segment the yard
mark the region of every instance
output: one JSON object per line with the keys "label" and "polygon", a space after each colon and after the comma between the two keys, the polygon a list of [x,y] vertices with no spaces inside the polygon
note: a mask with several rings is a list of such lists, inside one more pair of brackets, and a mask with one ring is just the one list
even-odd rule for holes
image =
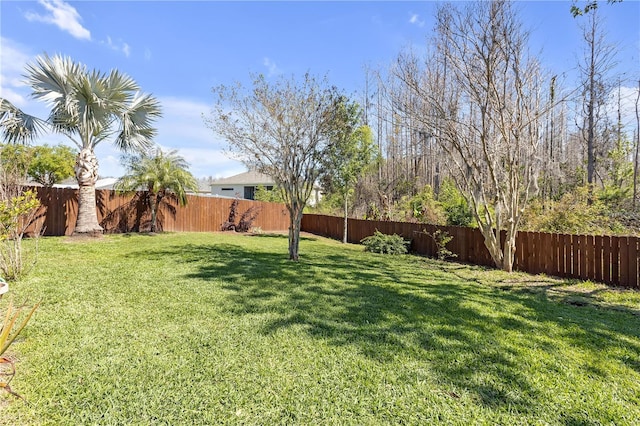
{"label": "yard", "polygon": [[303,237],[300,263],[286,261],[287,236],[196,233],[156,235],[115,235],[95,240],[41,239],[38,266],[24,281],[11,285],[13,299],[43,302],[10,354],[16,360],[17,374],[11,385],[28,403],[3,394],[0,398],[0,424],[359,424],[636,424],[640,416],[640,293],[604,290],[603,286],[487,270],[412,256],[391,257],[363,252],[362,247],[311,236]]}

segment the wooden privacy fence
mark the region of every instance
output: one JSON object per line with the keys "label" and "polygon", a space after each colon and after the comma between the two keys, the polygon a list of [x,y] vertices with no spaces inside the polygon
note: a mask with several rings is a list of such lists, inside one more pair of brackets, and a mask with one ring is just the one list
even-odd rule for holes
{"label": "wooden privacy fence", "polygon": [[[165,231],[181,231],[204,232],[220,231],[222,223],[227,221],[233,199],[188,195],[188,204],[184,207],[180,207],[174,202],[163,204],[158,212],[158,229]],[[150,228],[150,212],[144,203],[145,192],[128,195],[121,195],[111,190],[96,190],[96,198],[98,221],[106,233],[118,233],[144,231]],[[71,235],[74,230],[77,217],[77,190],[69,189],[36,187],[37,194],[42,205],[31,229],[43,229],[46,236],[54,236]],[[261,209],[253,225],[267,231],[279,231],[289,229],[289,215],[284,205],[246,200],[239,200],[236,221],[239,221],[241,214],[255,205]]]}
{"label": "wooden privacy fence", "polygon": [[[627,237],[555,234],[535,232],[519,232],[517,236],[514,269],[535,274],[544,273],[548,275],[594,281],[640,289],[639,264],[639,237]],[[348,242],[358,243],[362,239],[373,234],[376,229],[385,234],[397,234],[411,240],[411,250],[416,253],[431,256],[437,256],[437,246],[429,235],[438,229],[449,233],[454,239],[447,244],[448,249],[456,255],[456,261],[486,266],[495,266],[484,244],[484,238],[478,229],[461,227],[428,225],[426,224],[348,219]],[[343,233],[343,218],[323,215],[304,215],[302,223],[303,231],[341,240]],[[505,233],[501,235],[504,242]]]}

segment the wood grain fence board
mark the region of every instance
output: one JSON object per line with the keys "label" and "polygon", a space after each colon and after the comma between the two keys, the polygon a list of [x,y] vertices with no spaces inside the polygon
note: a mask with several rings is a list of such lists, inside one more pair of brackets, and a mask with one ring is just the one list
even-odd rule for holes
{"label": "wood grain fence board", "polygon": [[560,250],[561,246],[560,241],[560,235],[555,232],[552,236],[552,252],[553,260],[552,275],[556,276],[560,276],[561,270],[560,264],[561,260],[561,254]]}
{"label": "wood grain fence board", "polygon": [[536,244],[534,257],[536,266],[535,271],[536,274],[540,273],[544,273],[546,269],[546,255],[545,251],[548,250],[548,247],[545,247],[543,243],[543,235],[539,232],[535,232],[535,240]]}
{"label": "wood grain fence board", "polygon": [[568,235],[569,244],[570,256],[571,265],[567,276],[572,277],[579,277],[579,259],[578,240],[578,236]]}
{"label": "wood grain fence board", "polygon": [[615,285],[620,285],[620,240],[618,236],[613,236],[610,238],[611,242],[610,250],[611,262],[611,283]]}
{"label": "wood grain fence board", "polygon": [[534,242],[533,253],[533,262],[534,266],[533,269],[535,275],[544,271],[544,265],[543,250],[541,240],[541,234],[538,232],[534,232],[533,235]]}
{"label": "wood grain fence board", "polygon": [[603,261],[602,270],[603,274],[602,278],[603,282],[610,284],[613,282],[612,273],[611,245],[611,237],[607,236],[602,236],[602,257]]}
{"label": "wood grain fence board", "polygon": [[629,275],[628,282],[623,285],[633,288],[639,288],[638,273],[638,237],[628,237],[629,249],[628,255],[629,261]]}
{"label": "wood grain fence board", "polygon": [[587,240],[585,235],[579,235],[578,238],[579,262],[579,272],[578,277],[584,280],[588,279],[587,268],[587,249],[586,244]]}
{"label": "wood grain fence board", "polygon": [[595,275],[595,240],[593,235],[587,235],[585,243],[586,267],[585,274],[587,277],[587,279],[594,279]]}
{"label": "wood grain fence board", "polygon": [[603,281],[604,274],[603,273],[603,241],[604,237],[599,235],[594,237],[594,257],[595,255],[594,264],[594,277],[596,281],[601,282]]}
{"label": "wood grain fence board", "polygon": [[527,262],[526,271],[531,272],[535,271],[536,267],[535,262],[535,234],[531,232],[527,232],[526,236],[527,250]]}
{"label": "wood grain fence board", "polygon": [[629,254],[628,237],[619,237],[618,241],[619,243],[619,280],[619,284],[626,285],[629,281]]}
{"label": "wood grain fence board", "polygon": [[552,275],[553,271],[553,235],[548,233],[541,233],[541,245],[543,253],[544,263],[543,272],[548,275]]}

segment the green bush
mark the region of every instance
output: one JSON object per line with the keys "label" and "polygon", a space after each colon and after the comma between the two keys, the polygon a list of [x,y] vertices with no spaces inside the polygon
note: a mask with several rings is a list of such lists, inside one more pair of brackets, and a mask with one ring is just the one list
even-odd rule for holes
{"label": "green bush", "polygon": [[468,204],[467,201],[451,179],[445,179],[441,186],[438,199],[446,217],[446,224],[452,226],[474,226],[474,218],[471,208]]}
{"label": "green bush", "polygon": [[445,218],[442,210],[435,198],[431,185],[425,185],[419,193],[411,197],[406,196],[401,199],[398,207],[407,221],[416,221],[422,223],[440,224],[444,223]]}
{"label": "green bush", "polygon": [[384,234],[376,230],[374,234],[361,240],[361,243],[365,245],[365,251],[386,254],[405,254],[407,253],[410,242],[405,240],[397,234],[389,235]]}

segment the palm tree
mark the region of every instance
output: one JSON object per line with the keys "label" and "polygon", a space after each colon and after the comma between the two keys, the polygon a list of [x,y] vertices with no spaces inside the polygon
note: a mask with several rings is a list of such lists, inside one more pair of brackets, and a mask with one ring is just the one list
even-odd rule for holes
{"label": "palm tree", "polygon": [[95,70],[88,70],[84,64],[74,62],[68,57],[58,56],[50,57],[46,54],[36,58],[35,64],[26,65],[27,83],[32,87],[32,96],[47,103],[51,110],[48,118],[44,120],[26,114],[5,99],[0,98],[0,127],[6,141],[14,143],[24,143],[32,139],[45,128],[66,136],[81,150],[76,158],[75,173],[79,185],[78,210],[75,233],[97,233],[103,231],[97,220],[95,189],[95,184],[98,177],[98,162],[93,150],[100,142],[109,139],[123,152],[135,152],[150,148],[156,131],[152,126],[153,120],[160,116],[160,104],[153,96],[141,93],[138,83],[115,69],[106,74]]}
{"label": "palm tree", "polygon": [[183,157],[177,155],[177,150],[172,150],[166,153],[159,148],[147,153],[131,156],[126,160],[128,172],[116,183],[116,191],[128,193],[140,190],[147,190],[147,199],[151,212],[151,232],[156,232],[157,226],[157,212],[161,203],[167,199],[173,199],[178,201],[179,205],[183,206],[187,205],[187,190],[197,191],[198,185],[196,179],[188,170],[188,164]]}

